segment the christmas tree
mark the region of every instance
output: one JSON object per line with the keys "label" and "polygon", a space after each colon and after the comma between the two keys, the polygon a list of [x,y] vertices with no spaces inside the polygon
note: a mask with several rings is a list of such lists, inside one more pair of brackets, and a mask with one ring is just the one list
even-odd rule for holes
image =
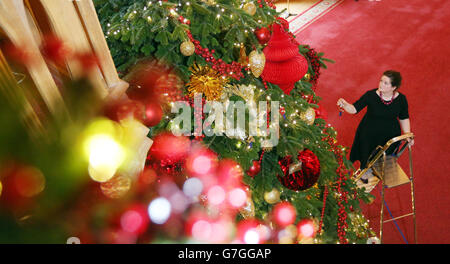
{"label": "christmas tree", "polygon": [[[41,170],[47,183],[39,197],[32,200],[41,206],[25,207],[33,212],[33,221],[24,226],[13,219],[27,216],[17,210],[26,208],[9,194],[0,197],[6,213],[1,217],[14,242],[42,229],[44,224],[53,226],[53,232],[41,237],[42,241],[57,240],[62,237],[77,236],[82,242],[105,243],[159,243],[163,242],[244,243],[365,243],[373,234],[359,208],[360,199],[367,202],[370,196],[358,188],[351,178],[353,165],[346,159],[346,148],[338,144],[335,131],[326,121],[326,112],[319,106],[320,98],[314,94],[320,72],[331,61],[290,33],[288,22],[278,16],[272,1],[203,0],[155,1],[98,0],[94,2],[110,50],[121,77],[130,84],[126,99],[103,103],[97,98],[81,102],[74,97],[70,113],[78,118],[75,126],[58,121],[47,130],[53,131],[45,145],[23,140],[14,157]],[[73,135],[88,141],[89,160],[82,159],[74,149],[66,144],[68,127]],[[146,155],[145,167],[140,172],[131,164],[142,158],[142,154],[120,155],[116,153],[139,152],[139,144],[145,136],[154,141]],[[2,168],[3,188],[7,190],[12,178],[25,175],[26,165],[17,164],[13,169]],[[20,125],[18,116],[2,119],[14,124],[15,129],[23,132],[20,137],[27,138],[26,127]],[[87,87],[78,80],[65,84],[70,87]],[[98,130],[107,131],[108,137],[98,137]],[[67,167],[68,159],[79,165]],[[12,131],[6,131],[11,137],[20,135]],[[1,154],[3,160],[11,153],[7,151]],[[56,176],[61,172],[70,180]],[[93,111],[94,100],[100,107]],[[105,157],[115,162],[105,164]],[[148,133],[140,124],[150,127]],[[11,107],[6,101],[1,107]]]}

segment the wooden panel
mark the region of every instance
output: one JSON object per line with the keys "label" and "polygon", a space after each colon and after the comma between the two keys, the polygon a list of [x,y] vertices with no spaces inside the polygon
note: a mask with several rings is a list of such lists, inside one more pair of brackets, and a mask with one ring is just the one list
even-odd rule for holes
{"label": "wooden panel", "polygon": [[97,16],[93,2],[90,0],[80,0],[75,2],[78,8],[92,47],[96,55],[100,61],[102,71],[106,81],[109,86],[112,86],[119,82],[120,82],[115,66],[106,41],[99,21]]}
{"label": "wooden panel", "polygon": [[[92,52],[88,39],[73,2],[71,1],[54,1],[40,0],[41,3],[46,11],[55,34],[72,50],[78,52]],[[97,68],[96,71],[92,71],[88,76],[91,82],[101,97],[106,97],[108,94],[107,86],[102,76],[100,69]],[[67,63],[72,76],[75,78],[81,77],[84,73],[83,69],[76,60],[68,60]]]}
{"label": "wooden panel", "polygon": [[37,44],[29,25],[23,1],[19,0],[0,0],[0,25],[13,44],[19,47],[25,47],[30,54],[33,54],[33,63],[27,64],[26,67],[37,88],[50,112],[55,115],[61,115],[61,113],[66,113],[61,95],[40,52],[38,42]]}

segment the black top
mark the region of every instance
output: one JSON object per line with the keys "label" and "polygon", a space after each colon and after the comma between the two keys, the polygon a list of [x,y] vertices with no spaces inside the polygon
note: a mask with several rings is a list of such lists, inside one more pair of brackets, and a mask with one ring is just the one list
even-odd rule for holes
{"label": "black top", "polygon": [[[373,89],[368,91],[359,99],[353,104],[358,114],[367,105],[367,111],[360,123],[357,129],[351,151],[350,156],[350,160],[353,162],[357,160],[361,161],[361,168],[365,168],[368,158],[378,145],[383,146],[387,143],[386,142],[394,137],[401,135],[401,128],[398,119],[404,120],[409,118],[408,107],[406,96],[400,93],[393,101],[390,105],[385,105],[378,94],[376,93],[377,89]],[[396,147],[393,145],[387,152],[391,151]]]}

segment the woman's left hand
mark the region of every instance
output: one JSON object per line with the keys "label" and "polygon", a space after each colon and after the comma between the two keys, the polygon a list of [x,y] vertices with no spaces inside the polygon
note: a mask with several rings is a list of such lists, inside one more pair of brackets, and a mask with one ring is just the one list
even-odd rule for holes
{"label": "woman's left hand", "polygon": [[407,139],[409,146],[413,146],[414,144],[414,138],[407,138]]}

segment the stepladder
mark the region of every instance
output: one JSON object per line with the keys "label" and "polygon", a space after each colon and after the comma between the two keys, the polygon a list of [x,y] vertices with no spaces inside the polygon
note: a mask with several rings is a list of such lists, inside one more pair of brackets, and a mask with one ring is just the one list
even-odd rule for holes
{"label": "stepladder", "polygon": [[[357,185],[360,188],[365,188],[365,192],[371,192],[377,185],[381,183],[380,190],[381,199],[379,237],[381,242],[383,242],[383,226],[390,222],[395,222],[400,219],[408,217],[412,217],[415,244],[417,241],[416,214],[415,202],[414,181],[413,169],[412,149],[408,141],[414,138],[413,133],[406,133],[402,135],[391,139],[383,146],[378,146],[369,159],[366,168],[357,170],[352,177],[357,181]],[[400,186],[409,185],[410,185],[411,211],[405,214],[397,216],[393,216],[389,210],[385,196],[386,191]],[[406,173],[398,162],[407,148],[408,150],[408,158],[409,169]],[[370,178],[368,183],[364,184],[360,181],[358,181],[367,171],[371,171],[374,177]],[[390,219],[385,219],[386,210],[388,211],[391,217]]]}

